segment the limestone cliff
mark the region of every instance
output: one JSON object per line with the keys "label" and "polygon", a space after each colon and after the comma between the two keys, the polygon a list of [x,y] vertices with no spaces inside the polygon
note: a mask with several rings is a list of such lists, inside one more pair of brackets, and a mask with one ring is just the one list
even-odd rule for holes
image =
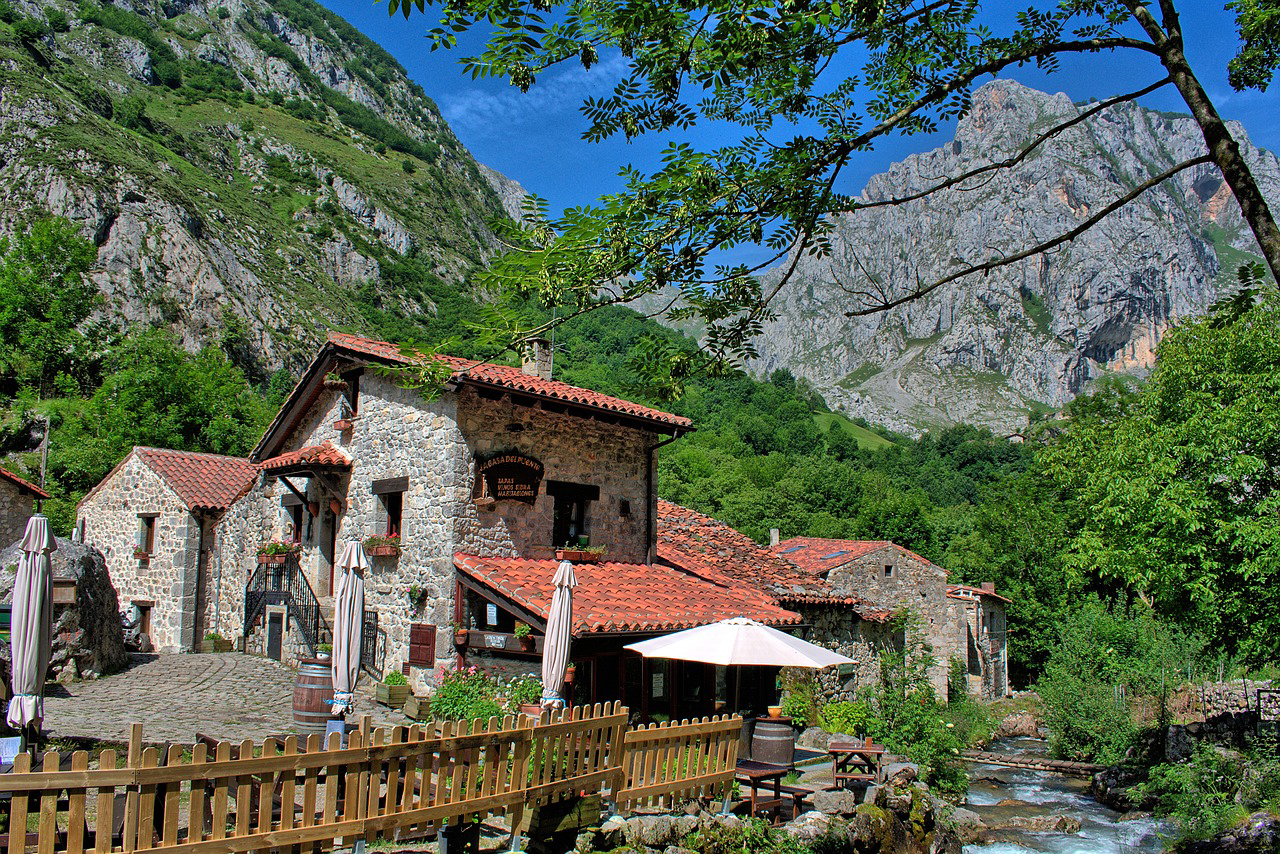
{"label": "limestone cliff", "polygon": [[235,318],[269,367],[299,366],[328,327],[363,329],[359,288],[384,308],[430,313],[430,297],[379,283],[382,265],[398,256],[417,255],[442,283],[457,285],[492,252],[491,220],[504,214],[493,184],[454,136],[430,99],[391,57],[332,13],[307,0],[123,0],[118,3],[8,0],[0,12],[0,233],[12,233],[43,212],[68,217],[99,245],[93,278],[108,299],[102,319],[119,328],[129,324],[169,324],[192,346],[217,338]]}
{"label": "limestone cliff", "polygon": [[[1170,324],[1201,312],[1235,281],[1235,267],[1258,250],[1229,190],[1211,165],[1185,171],[1060,250],[985,275],[970,276],[897,310],[864,318],[844,317],[856,301],[847,290],[865,287],[868,277],[888,283],[930,282],[961,267],[1019,250],[1069,229],[1150,176],[1204,150],[1203,138],[1192,120],[1127,104],[1114,107],[1053,139],[1019,165],[909,203],[842,216],[836,224],[831,258],[801,258],[796,280],[779,295],[779,317],[760,338],[757,371],[785,366],[815,382],[833,406],[903,431],[962,421],[1017,431],[1031,415],[1059,407],[1107,371],[1140,372],[1151,365],[1154,347]],[[870,201],[899,197],[1017,151],[1037,134],[1087,108],[1061,95],[1047,95],[1006,80],[976,90],[972,106],[949,145],[910,157],[869,181],[861,197]],[[1232,127],[1268,199],[1280,202],[1280,165],[1274,155],[1251,145],[1241,126]]]}

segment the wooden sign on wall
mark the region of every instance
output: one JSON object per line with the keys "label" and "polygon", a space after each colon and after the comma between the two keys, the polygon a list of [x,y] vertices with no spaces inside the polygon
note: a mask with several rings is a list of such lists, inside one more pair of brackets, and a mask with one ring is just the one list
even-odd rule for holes
{"label": "wooden sign on wall", "polygon": [[517,452],[504,452],[479,462],[477,468],[485,487],[485,496],[495,501],[508,500],[520,501],[532,505],[536,501],[544,470],[541,461]]}

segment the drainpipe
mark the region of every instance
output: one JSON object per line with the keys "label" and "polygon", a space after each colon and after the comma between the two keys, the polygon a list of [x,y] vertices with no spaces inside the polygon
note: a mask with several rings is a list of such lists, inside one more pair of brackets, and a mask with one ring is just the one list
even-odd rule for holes
{"label": "drainpipe", "polygon": [[684,432],[676,431],[672,436],[649,447],[647,451],[646,482],[646,534],[645,563],[652,566],[656,550],[656,525],[655,510],[656,500],[654,478],[656,462],[655,454],[658,449],[675,441],[683,436]]}
{"label": "drainpipe", "polygon": [[[195,572],[195,594],[193,600],[193,611],[192,616],[194,627],[192,646],[192,651],[198,651],[202,637],[199,619],[201,612],[200,608],[202,595],[207,592],[207,583],[204,577],[203,555],[205,551],[206,527],[208,517],[199,512],[192,512],[198,524],[198,539]],[[206,616],[208,603],[206,602]]]}

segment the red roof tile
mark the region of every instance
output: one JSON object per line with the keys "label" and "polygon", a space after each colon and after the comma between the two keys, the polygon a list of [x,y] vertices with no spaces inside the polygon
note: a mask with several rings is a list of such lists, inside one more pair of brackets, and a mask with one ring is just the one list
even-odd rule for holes
{"label": "red roof tile", "polygon": [[[667,566],[603,562],[599,564],[577,564],[574,569],[578,584],[574,594],[574,635],[617,632],[664,632],[702,625],[735,616],[746,616],[771,625],[798,624],[801,616],[776,605],[771,597],[751,588],[722,586]],[[553,590],[552,580],[559,562],[550,559],[486,558],[457,552],[453,559],[458,570],[542,618],[547,615]]]}
{"label": "red roof tile", "polygon": [[[438,356],[441,360],[452,367],[457,381],[469,384],[499,388],[615,413],[646,421],[687,429],[692,429],[692,422],[686,418],[586,389],[524,373],[518,368],[447,356]],[[387,362],[410,364],[412,359],[401,352],[399,347],[391,343],[340,333],[330,332],[328,341],[345,349]]]}
{"label": "red roof tile", "polygon": [[0,478],[9,481],[18,487],[20,491],[24,492],[36,498],[43,500],[48,500],[51,496],[41,488],[30,482],[0,467]]}
{"label": "red roof tile", "polygon": [[246,459],[221,455],[139,447],[134,450],[143,462],[159,475],[191,510],[225,510],[250,488],[257,473],[255,466]]}
{"label": "red roof tile", "polygon": [[949,597],[956,598],[991,597],[1002,601],[1006,603],[1011,603],[1012,599],[999,595],[994,592],[971,586],[959,584],[947,585],[947,592]]}
{"label": "red roof tile", "polygon": [[273,471],[293,466],[325,466],[341,468],[350,468],[352,463],[350,457],[330,443],[319,445],[307,446],[269,458],[259,464],[264,471]]}
{"label": "red roof tile", "polygon": [[928,565],[936,565],[927,559],[890,541],[868,541],[803,537],[796,537],[782,541],[770,550],[805,571],[817,575],[824,575],[830,570],[882,549],[891,548],[904,555]]}
{"label": "red roof tile", "polygon": [[[835,595],[825,581],[802,571],[735,529],[706,515],[661,499],[658,503],[658,553],[661,558],[690,572],[719,581],[751,585],[786,600],[794,596],[806,596],[810,601]],[[851,603],[859,600],[841,597]]]}

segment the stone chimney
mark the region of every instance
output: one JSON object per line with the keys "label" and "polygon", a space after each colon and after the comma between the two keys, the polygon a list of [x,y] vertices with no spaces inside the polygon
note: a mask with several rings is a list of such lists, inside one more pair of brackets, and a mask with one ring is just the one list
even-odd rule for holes
{"label": "stone chimney", "polygon": [[770,547],[776,547],[780,542],[780,530],[777,528],[770,528]]}
{"label": "stone chimney", "polygon": [[996,591],[995,582],[981,582],[981,588],[984,592],[994,594]]}
{"label": "stone chimney", "polygon": [[552,378],[553,360],[552,346],[549,340],[535,337],[524,340],[521,371],[526,375],[535,376],[548,380]]}

